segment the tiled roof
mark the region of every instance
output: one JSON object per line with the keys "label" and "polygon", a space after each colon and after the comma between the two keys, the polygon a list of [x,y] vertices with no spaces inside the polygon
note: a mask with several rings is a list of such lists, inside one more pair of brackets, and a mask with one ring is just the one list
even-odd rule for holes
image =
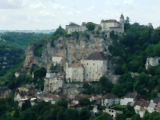
{"label": "tiled roof", "polygon": [[156,105],[155,109],[157,110],[160,106],[160,102]]}
{"label": "tiled roof", "polygon": [[142,99],[147,100],[147,98],[145,96],[137,95],[135,101],[138,101]]}
{"label": "tiled roof", "polygon": [[124,97],[129,98],[135,98],[137,96],[137,92],[134,92],[126,94],[126,96]]}
{"label": "tiled roof", "polygon": [[80,67],[84,68],[84,66],[85,65],[76,63],[72,65],[72,68],[76,68]]}
{"label": "tiled roof", "polygon": [[150,103],[150,102],[143,99],[139,99],[141,100],[135,102],[134,105],[135,107],[137,105],[143,107],[148,107]]}
{"label": "tiled roof", "polygon": [[104,98],[108,99],[117,98],[119,97],[113,94],[107,94],[101,98],[106,99]]}
{"label": "tiled roof", "polygon": [[111,20],[101,20],[101,23],[118,23],[118,21],[113,19],[109,19]]}
{"label": "tiled roof", "polygon": [[87,60],[106,60],[106,58],[102,52],[95,52],[91,54],[87,57],[86,61]]}

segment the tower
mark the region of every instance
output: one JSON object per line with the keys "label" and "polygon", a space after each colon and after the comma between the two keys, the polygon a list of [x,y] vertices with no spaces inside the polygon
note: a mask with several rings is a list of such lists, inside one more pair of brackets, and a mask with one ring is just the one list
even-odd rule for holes
{"label": "tower", "polygon": [[121,31],[123,34],[124,30],[124,18],[123,14],[121,14],[120,19],[120,25],[121,23],[122,31]]}

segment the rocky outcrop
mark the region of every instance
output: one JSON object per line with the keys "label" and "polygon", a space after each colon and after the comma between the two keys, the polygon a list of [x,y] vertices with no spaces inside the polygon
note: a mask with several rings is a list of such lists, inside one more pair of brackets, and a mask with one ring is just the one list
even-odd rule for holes
{"label": "rocky outcrop", "polygon": [[146,67],[147,70],[150,66],[157,66],[159,63],[160,57],[156,57],[152,58],[154,57],[149,57],[150,58],[147,58],[145,67]]}
{"label": "rocky outcrop", "polygon": [[[63,57],[62,64],[65,68],[65,64],[66,62],[73,63],[77,63],[82,59],[86,59],[91,53],[96,52],[102,52],[105,54],[109,53],[108,46],[113,42],[108,39],[106,40],[102,37],[104,36],[98,36],[90,35],[90,39],[88,39],[82,35],[80,35],[78,40],[77,38],[72,36],[72,37],[67,38],[65,37],[61,37],[57,40],[54,41],[55,47],[51,47],[51,43],[50,40],[45,40],[37,41],[29,45],[25,52],[26,54],[26,58],[24,64],[24,68],[29,74],[29,71],[33,64],[35,64],[41,67],[45,67],[46,69],[50,69],[52,62],[52,57],[55,56],[59,56]],[[34,54],[34,46],[40,42],[45,42],[43,41],[47,41],[47,46],[46,44],[44,51],[43,49],[42,56],[40,57],[36,57]]]}
{"label": "rocky outcrop", "polygon": [[83,83],[69,83],[65,84],[63,88],[63,92],[69,96],[69,98],[74,98],[75,95],[77,95],[84,90],[83,85]]}

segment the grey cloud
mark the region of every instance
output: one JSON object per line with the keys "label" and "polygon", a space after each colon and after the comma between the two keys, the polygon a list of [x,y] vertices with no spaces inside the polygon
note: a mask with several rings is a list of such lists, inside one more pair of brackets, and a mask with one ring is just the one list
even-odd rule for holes
{"label": "grey cloud", "polygon": [[11,3],[7,0],[1,0],[0,3],[0,9],[19,9],[21,7],[17,5],[15,5]]}

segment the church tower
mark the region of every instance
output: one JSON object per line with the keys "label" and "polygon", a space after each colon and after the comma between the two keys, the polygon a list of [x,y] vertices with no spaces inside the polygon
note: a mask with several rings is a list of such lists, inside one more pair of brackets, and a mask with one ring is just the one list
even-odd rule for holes
{"label": "church tower", "polygon": [[124,30],[124,21],[125,23],[123,14],[121,14],[120,18],[120,22],[122,29],[121,33],[122,32],[123,34]]}

